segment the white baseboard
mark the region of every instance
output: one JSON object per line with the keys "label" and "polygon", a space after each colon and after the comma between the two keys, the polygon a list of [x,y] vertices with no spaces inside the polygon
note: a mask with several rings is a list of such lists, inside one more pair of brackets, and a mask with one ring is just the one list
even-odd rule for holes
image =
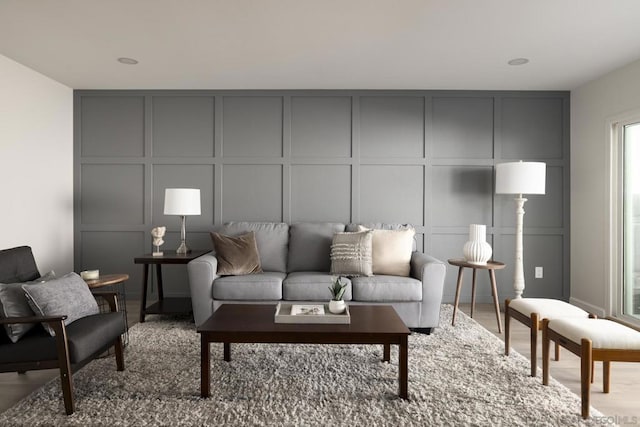
{"label": "white baseboard", "polygon": [[571,297],[569,302],[573,305],[577,306],[588,312],[596,315],[599,317],[603,317],[607,316],[605,309],[591,304],[573,297]]}

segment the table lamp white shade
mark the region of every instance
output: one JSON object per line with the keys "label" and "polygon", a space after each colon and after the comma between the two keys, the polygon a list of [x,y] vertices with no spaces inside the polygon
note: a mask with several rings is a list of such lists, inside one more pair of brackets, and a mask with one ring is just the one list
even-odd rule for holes
{"label": "table lamp white shade", "polygon": [[496,165],[496,194],[545,194],[546,174],[546,164],[542,162],[520,162],[501,163]]}
{"label": "table lamp white shade", "polygon": [[514,281],[513,285],[516,298],[521,298],[525,287],[523,255],[523,229],[524,205],[527,200],[522,194],[545,194],[546,180],[546,164],[541,162],[520,162],[496,164],[496,194],[515,194],[516,210],[516,240],[514,274]]}
{"label": "table lamp white shade", "polygon": [[201,215],[200,196],[200,189],[182,188],[165,188],[164,211],[164,215]]}
{"label": "table lamp white shade", "polygon": [[176,252],[178,254],[185,254],[191,252],[186,243],[186,216],[191,215],[201,215],[200,196],[200,190],[187,188],[166,188],[165,192],[164,215],[177,215],[181,217],[181,243]]}

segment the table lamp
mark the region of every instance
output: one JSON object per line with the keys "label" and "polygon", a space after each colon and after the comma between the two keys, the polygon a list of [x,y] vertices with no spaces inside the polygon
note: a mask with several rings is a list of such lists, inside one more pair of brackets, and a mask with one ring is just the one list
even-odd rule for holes
{"label": "table lamp", "polygon": [[191,215],[201,215],[200,198],[200,190],[187,188],[165,188],[164,215],[177,215],[181,217],[181,243],[176,252],[178,254],[185,254],[191,251],[186,244],[186,230],[185,226],[186,220],[186,216]]}
{"label": "table lamp", "polygon": [[523,206],[527,199],[523,198],[523,194],[545,194],[546,164],[541,162],[518,162],[501,163],[496,165],[496,194],[516,194],[516,213],[517,217],[516,228],[516,247],[514,277],[514,287],[516,298],[521,298],[525,287],[524,271],[523,264],[523,217],[525,213]]}

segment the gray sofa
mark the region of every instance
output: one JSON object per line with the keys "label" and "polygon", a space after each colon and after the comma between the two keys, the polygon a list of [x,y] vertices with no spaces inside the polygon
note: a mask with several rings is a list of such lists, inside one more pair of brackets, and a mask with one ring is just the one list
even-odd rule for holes
{"label": "gray sofa", "polygon": [[[348,231],[357,231],[357,225],[325,222],[288,224],[284,223],[232,222],[214,227],[213,231],[226,235],[235,236],[251,231],[255,233],[263,273],[237,276],[217,276],[217,262],[214,251],[192,260],[187,266],[195,323],[200,326],[220,305],[227,303],[265,303],[314,301],[325,302],[331,298],[328,287],[336,277],[330,273],[330,248],[334,233]],[[428,255],[415,251],[415,242],[412,255],[410,277],[382,275],[350,278],[344,298],[349,304],[391,304],[408,327],[428,333],[438,325],[446,268],[444,263]],[[388,229],[399,229],[402,225],[392,224],[361,224],[369,228]]]}

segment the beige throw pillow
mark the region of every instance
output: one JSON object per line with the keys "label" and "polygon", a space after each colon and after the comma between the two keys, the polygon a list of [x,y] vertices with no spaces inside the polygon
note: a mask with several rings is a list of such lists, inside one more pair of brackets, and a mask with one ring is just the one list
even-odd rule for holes
{"label": "beige throw pillow", "polygon": [[[394,275],[407,277],[410,273],[410,262],[413,249],[413,241],[415,233],[415,229],[411,228],[400,230],[388,230],[374,229],[372,241],[372,254],[373,274],[380,275]],[[369,230],[366,227],[358,226],[358,230],[363,231]]]}
{"label": "beige throw pillow", "polygon": [[330,252],[331,264],[331,273],[334,274],[348,276],[370,276],[373,274],[372,267],[372,243],[373,231],[365,231],[363,232],[345,232],[335,233],[333,239]]}
{"label": "beige throw pillow", "polygon": [[210,232],[215,250],[218,263],[217,270],[217,275],[242,275],[258,273],[262,272],[260,260],[255,237],[255,231],[250,232],[236,237],[223,235],[215,232]]}

